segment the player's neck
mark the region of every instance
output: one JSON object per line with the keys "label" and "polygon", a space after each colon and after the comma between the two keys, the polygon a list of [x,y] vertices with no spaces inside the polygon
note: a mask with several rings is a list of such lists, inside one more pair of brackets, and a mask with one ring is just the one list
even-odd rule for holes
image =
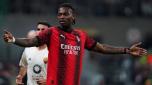
{"label": "player's neck", "polygon": [[61,26],[60,29],[66,32],[72,32],[73,30],[72,26]]}
{"label": "player's neck", "polygon": [[45,44],[40,46],[39,45],[38,49],[41,50],[46,48],[48,46]]}

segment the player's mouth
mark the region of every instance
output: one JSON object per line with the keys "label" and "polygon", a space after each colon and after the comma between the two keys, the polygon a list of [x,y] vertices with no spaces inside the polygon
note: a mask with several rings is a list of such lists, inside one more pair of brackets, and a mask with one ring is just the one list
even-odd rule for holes
{"label": "player's mouth", "polygon": [[65,20],[61,20],[59,21],[61,24],[65,24],[67,22]]}

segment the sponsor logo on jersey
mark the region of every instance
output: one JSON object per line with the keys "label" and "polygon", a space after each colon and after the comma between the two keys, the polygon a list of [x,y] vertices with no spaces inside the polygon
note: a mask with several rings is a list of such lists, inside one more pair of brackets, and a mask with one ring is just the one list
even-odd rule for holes
{"label": "sponsor logo on jersey", "polygon": [[80,46],[76,46],[64,44],[59,45],[62,47],[60,47],[63,51],[64,49],[64,54],[71,54],[78,55],[78,53],[80,50]]}

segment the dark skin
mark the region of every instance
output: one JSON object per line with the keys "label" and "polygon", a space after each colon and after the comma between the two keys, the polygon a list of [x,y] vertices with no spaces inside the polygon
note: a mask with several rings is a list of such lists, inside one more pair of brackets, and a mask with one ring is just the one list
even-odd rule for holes
{"label": "dark skin", "polygon": [[[98,42],[97,43],[93,49],[91,50],[93,51],[105,54],[130,54],[134,56],[141,56],[147,54],[147,51],[145,49],[138,47],[141,43],[137,43],[132,45],[131,47],[127,48],[127,49],[122,47],[122,48],[115,47],[108,45],[102,44]],[[71,32],[73,30],[72,26],[74,19],[75,21],[75,16],[72,10],[72,9],[65,7],[60,7],[58,10],[58,12],[57,17],[59,22],[61,26],[60,25],[60,29],[66,32]],[[38,41],[36,37],[31,39],[27,38],[16,38],[15,44],[20,46],[27,47],[36,46],[38,45]],[[14,37],[12,35],[10,32],[5,31],[4,35],[3,37],[6,42],[7,42]]]}
{"label": "dark skin", "polygon": [[63,31],[70,32],[73,30],[72,25],[72,24],[74,20],[75,19],[71,9],[65,8],[59,8],[57,17],[59,22],[61,26],[61,28]]}

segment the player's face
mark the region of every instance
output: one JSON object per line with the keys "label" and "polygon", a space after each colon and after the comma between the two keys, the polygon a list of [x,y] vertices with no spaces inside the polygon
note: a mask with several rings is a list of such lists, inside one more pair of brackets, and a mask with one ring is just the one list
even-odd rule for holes
{"label": "player's face", "polygon": [[48,27],[48,26],[42,24],[38,24],[37,26],[37,30],[36,33],[39,34],[39,32],[43,31],[49,28]]}
{"label": "player's face", "polygon": [[36,32],[37,31],[30,31],[29,33],[28,31],[27,38],[33,38],[37,35]]}
{"label": "player's face", "polygon": [[73,10],[65,7],[60,7],[62,8],[59,8],[57,16],[58,19],[60,24],[62,25],[60,26],[69,26],[73,23],[74,17],[72,11]]}

